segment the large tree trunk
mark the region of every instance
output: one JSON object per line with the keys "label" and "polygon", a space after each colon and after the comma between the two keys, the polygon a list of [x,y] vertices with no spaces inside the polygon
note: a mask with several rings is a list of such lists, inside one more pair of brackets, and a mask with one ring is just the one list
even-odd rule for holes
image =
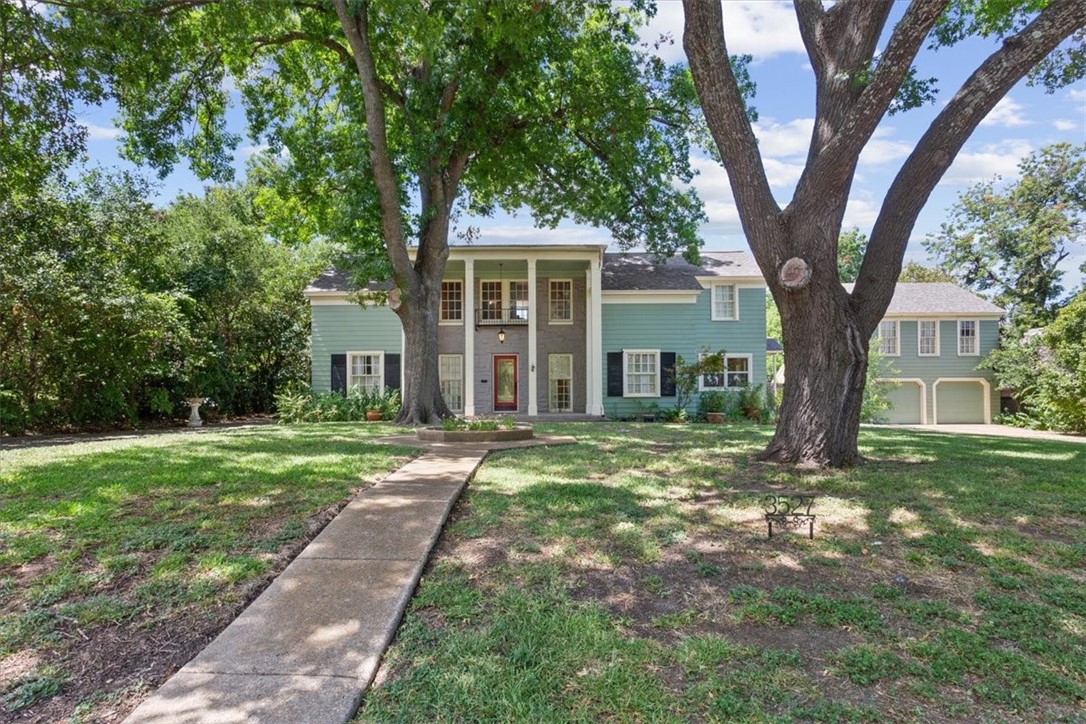
{"label": "large tree trunk", "polygon": [[868,360],[868,336],[859,327],[846,293],[842,288],[812,284],[797,292],[780,291],[776,297],[781,313],[784,336],[788,343],[785,347],[785,392],[774,437],[767,449],[758,456],[762,460],[840,467],[862,463],[857,450],[857,439]]}
{"label": "large tree trunk", "polygon": [[402,367],[404,384],[401,390],[402,408],[393,423],[414,426],[435,424],[452,415],[441,394],[438,361],[438,320],[440,305],[440,290],[444,267],[443,259],[440,264],[416,265],[416,282],[398,310],[405,339]]}

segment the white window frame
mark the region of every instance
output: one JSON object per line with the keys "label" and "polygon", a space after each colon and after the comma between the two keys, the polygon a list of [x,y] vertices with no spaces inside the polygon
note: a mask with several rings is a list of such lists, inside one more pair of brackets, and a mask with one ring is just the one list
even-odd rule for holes
{"label": "white window frame", "polygon": [[[454,326],[462,326],[464,322],[464,284],[463,280],[458,279],[442,280],[442,287],[440,295],[439,308],[439,325]],[[445,316],[445,285],[455,285],[459,291],[459,298],[458,296],[460,316],[456,318]]]}
{"label": "white window frame", "polygon": [[[739,289],[737,285],[733,284],[713,284],[711,287],[711,297],[710,301],[712,321],[739,321],[739,310],[738,297]],[[732,316],[727,316],[720,315],[717,308],[718,296],[724,289],[730,289],[731,294]]]}
{"label": "white window frame", "polygon": [[[707,385],[705,381],[706,374],[698,377],[698,391],[721,390],[727,389],[726,367],[728,355],[723,355],[722,358],[724,362],[725,369],[719,375],[723,380],[723,385]],[[711,353],[699,353],[698,358],[700,362]]]}
{"label": "white window frame", "polygon": [[[531,294],[527,280],[519,279],[513,279],[505,282],[505,287],[503,291],[503,297],[509,300],[508,309],[508,320],[521,321],[527,321],[531,313],[529,306],[529,301]],[[523,285],[525,294],[523,300],[516,299],[513,293],[513,284]],[[519,310],[518,306],[522,300],[524,313],[523,318],[513,310]]]}
{"label": "white window frame", "polygon": [[[623,349],[623,396],[633,398],[641,397],[648,398],[660,397],[660,349]],[[653,380],[654,390],[649,392],[630,392],[629,384],[631,375],[629,371],[629,364],[631,355],[653,355],[655,360],[654,365]],[[637,372],[637,376],[647,376],[648,372]]]}
{"label": "white window frame", "polygon": [[[573,286],[572,279],[549,279],[548,284],[548,323],[554,325],[569,325],[573,324]],[[555,317],[555,285],[565,285],[568,290],[568,317]]]}
{"label": "white window frame", "polygon": [[348,392],[356,388],[352,383],[353,376],[354,359],[358,357],[373,356],[377,357],[377,366],[378,372],[377,376],[379,381],[376,392],[383,394],[385,390],[384,369],[385,369],[384,358],[385,353],[382,351],[351,351],[346,353],[347,358],[346,385]]}
{"label": "white window frame", "polygon": [[[573,355],[570,353],[555,353],[548,355],[548,410],[551,412],[573,412]],[[555,405],[556,392],[555,391],[554,383],[566,379],[569,383],[569,406],[566,408],[560,408]],[[568,366],[569,374],[568,378],[558,377],[552,377],[552,359],[558,357],[565,357],[568,361]]]}
{"label": "white window frame", "polygon": [[[941,341],[940,337],[941,331],[941,324],[939,320],[921,319],[917,319],[917,353],[918,357],[939,357],[941,349]],[[934,340],[934,352],[923,352],[921,328],[925,323],[934,324],[935,331]]]}
{"label": "white window frame", "polygon": [[[442,394],[451,411],[458,412],[463,412],[464,398],[465,394],[464,381],[464,363],[462,354],[439,354],[439,386],[442,387]],[[461,404],[457,406],[450,404],[449,397],[445,394],[444,385],[453,379],[442,377],[442,371],[444,370],[443,361],[451,359],[455,359],[458,363],[459,369],[459,378],[456,380],[459,384],[459,400]]]}
{"label": "white window frame", "polygon": [[[480,319],[484,321],[504,321],[506,313],[505,309],[504,300],[508,298],[507,285],[499,280],[491,279],[481,279],[479,282],[478,295],[480,314]],[[497,316],[493,316],[493,310],[487,304],[496,300],[486,298],[484,291],[487,284],[497,285],[498,298],[497,299]]]}
{"label": "white window frame", "polygon": [[[495,322],[526,321],[532,312],[528,301],[532,293],[527,288],[527,279],[479,279],[478,284],[478,300],[480,310],[487,310],[484,304],[483,288],[485,284],[499,284],[499,315],[496,317],[481,315],[481,320]],[[527,294],[523,301],[525,312],[525,316],[523,320],[510,312],[518,302],[512,297],[511,288],[512,283],[524,284]]]}
{"label": "white window frame", "polygon": [[[879,354],[885,357],[900,357],[901,353],[900,334],[900,321],[884,319],[880,321],[876,331],[876,335],[879,341]],[[892,324],[894,329],[894,345],[895,351],[891,353],[885,350],[885,340],[890,338],[883,336],[883,325],[888,323]]]}
{"label": "white window frame", "polygon": [[[714,388],[719,389],[737,390],[747,388],[753,386],[753,354],[736,354],[734,355],[725,355],[724,362],[724,370],[723,372],[725,384],[724,388]],[[728,366],[728,362],[733,359],[744,359],[747,363],[747,368],[746,373],[747,381],[746,385],[730,385],[728,378],[729,373]]]}
{"label": "white window frame", "polygon": [[[957,342],[958,356],[965,357],[973,357],[980,356],[980,321],[976,319],[959,319],[956,324],[957,330]],[[962,352],[962,325],[970,322],[973,326],[973,352]]]}

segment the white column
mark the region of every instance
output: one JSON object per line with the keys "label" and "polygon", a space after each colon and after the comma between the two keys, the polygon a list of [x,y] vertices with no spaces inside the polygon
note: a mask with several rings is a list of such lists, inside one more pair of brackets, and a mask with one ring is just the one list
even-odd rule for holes
{"label": "white column", "polygon": [[528,279],[528,373],[528,416],[538,416],[537,353],[537,323],[538,315],[536,282],[536,259],[530,257],[527,261]]}
{"label": "white column", "polygon": [[601,261],[598,257],[590,260],[590,269],[592,293],[590,311],[592,316],[591,333],[592,338],[589,356],[592,360],[592,366],[594,371],[592,392],[593,396],[589,414],[603,416],[603,404],[601,375],[602,371],[602,294]]}
{"label": "white column", "polygon": [[475,313],[474,286],[474,260],[469,258],[465,260],[465,273],[463,303],[464,341],[464,355],[462,372],[464,380],[464,415],[469,417],[475,415],[474,399],[474,380],[476,375],[474,353],[474,317]]}
{"label": "white column", "polygon": [[593,296],[592,287],[592,277],[590,269],[585,269],[585,276],[585,401],[585,414],[591,414],[594,397],[594,391],[597,381],[598,371],[595,367],[592,352],[592,342],[593,338],[592,327],[592,300]]}

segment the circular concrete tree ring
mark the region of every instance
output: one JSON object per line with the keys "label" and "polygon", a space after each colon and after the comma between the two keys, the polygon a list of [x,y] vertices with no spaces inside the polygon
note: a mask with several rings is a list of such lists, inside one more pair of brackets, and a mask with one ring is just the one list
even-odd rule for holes
{"label": "circular concrete tree ring", "polygon": [[417,429],[416,434],[418,440],[431,442],[459,442],[468,443],[505,442],[532,439],[534,435],[533,428],[528,425],[518,425],[511,428],[504,428],[496,430],[446,430],[434,427]]}
{"label": "circular concrete tree ring", "polygon": [[779,281],[787,290],[797,290],[803,288],[810,282],[811,276],[811,271],[809,266],[805,260],[797,257],[793,257],[784,262],[779,271]]}

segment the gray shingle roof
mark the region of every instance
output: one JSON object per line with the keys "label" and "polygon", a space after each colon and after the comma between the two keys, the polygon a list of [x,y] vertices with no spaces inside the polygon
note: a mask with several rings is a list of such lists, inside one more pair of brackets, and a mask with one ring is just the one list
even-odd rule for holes
{"label": "gray shingle roof", "polygon": [[[971,292],[952,283],[898,283],[886,314],[891,315],[926,314],[1002,314],[1004,310]],[[844,284],[845,288],[851,293],[853,284]]]}
{"label": "gray shingle roof", "polygon": [[700,266],[693,266],[678,256],[667,259],[663,264],[656,264],[650,253],[605,253],[601,273],[603,291],[679,290],[698,291],[702,289],[696,277],[744,278],[760,276],[760,271],[751,256],[745,252],[701,252]]}
{"label": "gray shingle roof", "polygon": [[[316,278],[305,288],[304,292],[346,292],[355,291],[357,287],[348,274],[333,267],[329,267]],[[377,291],[386,291],[391,289],[393,285],[390,279],[382,282],[371,282],[366,285],[366,290]]]}

